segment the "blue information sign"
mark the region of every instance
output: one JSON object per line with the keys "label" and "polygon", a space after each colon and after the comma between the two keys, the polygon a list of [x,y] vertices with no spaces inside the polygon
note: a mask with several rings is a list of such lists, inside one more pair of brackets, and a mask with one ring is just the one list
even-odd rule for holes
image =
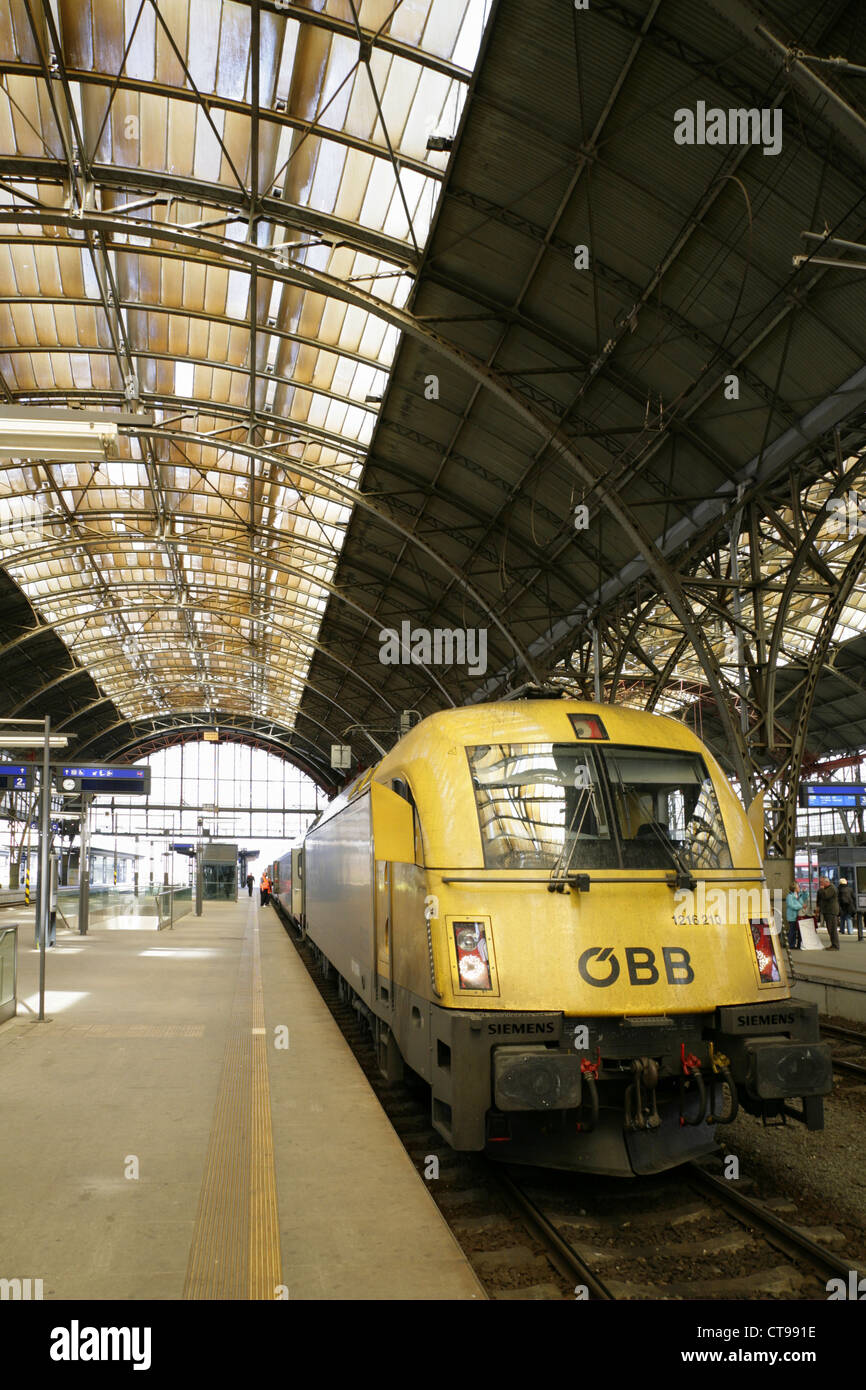
{"label": "blue information sign", "polygon": [[23,791],[32,789],[32,765],[20,765],[0,763],[0,791],[18,790]]}
{"label": "blue information sign", "polygon": [[828,784],[804,783],[800,785],[799,803],[802,808],[819,810],[823,809],[830,810],[837,808],[856,810],[866,808],[866,785],[862,784],[837,782]]}
{"label": "blue information sign", "polygon": [[149,767],[103,764],[84,764],[56,765],[52,769],[58,791],[69,794],[76,794],[82,792],[105,795],[131,794],[150,795],[151,772]]}

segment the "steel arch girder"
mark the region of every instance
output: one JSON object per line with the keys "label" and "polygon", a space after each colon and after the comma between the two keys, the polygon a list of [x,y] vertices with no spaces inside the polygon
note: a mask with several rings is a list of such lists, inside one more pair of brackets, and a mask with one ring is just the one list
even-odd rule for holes
{"label": "steel arch girder", "polygon": [[[47,682],[31,693],[21,702],[8,712],[6,717],[13,718],[26,708],[35,700],[40,698],[50,690],[70,679],[77,676],[87,678],[94,682],[92,674],[85,667],[74,667]],[[39,632],[46,632],[48,628],[40,628]]]}
{"label": "steel arch girder", "polygon": [[[176,715],[157,714],[150,716],[144,716],[140,719],[124,717],[101,729],[75,750],[77,758],[116,729],[127,727],[133,728],[139,723],[148,723],[162,719],[198,719],[198,723],[190,726],[200,728],[212,728],[218,720],[218,711],[213,714],[186,712],[181,712]],[[317,720],[312,720],[333,739],[337,738],[329,728]],[[279,726],[279,720],[263,718],[263,723]],[[99,700],[93,707],[104,702]],[[249,716],[254,719],[262,716]],[[288,731],[294,734],[294,729]],[[227,718],[239,717],[235,715]],[[298,733],[299,738],[304,737]]]}
{"label": "steel arch girder", "polygon": [[[134,224],[135,234],[206,250],[217,249],[226,260],[237,259],[274,277],[363,309],[415,337],[482,384],[536,430],[540,432],[548,446],[561,455],[585,483],[602,486],[600,499],[644,558],[688,634],[707,676],[744,788],[750,781],[745,748],[724,696],[720,669],[681,588],[678,576],[625,504],[603,489],[603,475],[583,461],[560,434],[559,425],[536,406],[526,402],[483,363],[419,322],[415,317],[325,273],[297,267],[278,268],[258,251],[237,244],[213,246],[213,239],[180,234],[179,230],[145,224]],[[43,225],[89,226],[98,231],[129,233],[130,220],[119,226],[117,219],[86,212],[79,218],[54,212],[38,213],[17,209],[12,212],[0,209],[0,221],[27,224],[35,220]],[[534,680],[538,678],[527,655],[508,632],[509,643],[520,653]],[[502,632],[502,623],[491,613]]]}
{"label": "steel arch girder", "polygon": [[[263,730],[247,729],[241,724],[233,724],[229,721],[219,721],[219,728],[229,730],[237,734],[242,742],[256,740],[268,744],[271,750],[308,774],[321,789],[329,793],[333,792],[336,779],[327,777],[324,765],[319,767],[314,759],[293,750],[290,757],[287,744],[282,742],[278,737]],[[128,753],[146,748],[149,743],[158,741],[164,738],[173,742],[190,741],[205,727],[212,728],[214,721],[203,717],[200,723],[185,722],[185,716],[178,716],[179,722],[162,730],[156,729],[130,740],[118,748],[111,750],[112,757],[120,760]],[[315,751],[319,751],[308,739],[302,739]],[[180,736],[172,741],[171,734],[175,731]],[[189,738],[183,738],[183,733],[188,733]],[[122,721],[132,727],[130,721]]]}
{"label": "steel arch girder", "polygon": [[[104,614],[104,609],[100,607],[82,611],[79,607],[70,615],[39,624],[19,634],[0,648],[0,657],[43,633],[60,629],[77,622],[85,623]],[[240,613],[234,609],[217,605],[209,598],[191,606],[236,622],[254,622],[254,615]],[[370,617],[366,609],[334,586],[317,581],[328,593],[330,597],[338,599],[369,621]],[[306,639],[309,646],[354,676],[356,671],[316,640]],[[139,584],[112,583],[112,591],[118,593],[128,590],[150,592],[160,587],[158,582],[143,582]],[[439,689],[447,702],[454,703],[437,676],[427,667],[419,664],[427,679]],[[140,614],[147,604],[129,604],[112,607],[113,614]],[[298,641],[292,628],[276,624],[271,618],[271,627],[294,642]],[[358,675],[359,680],[391,710],[390,702]],[[77,595],[73,593],[67,597],[71,604],[77,603]],[[213,550],[228,550],[227,546],[213,544]],[[163,586],[173,590],[173,581],[165,580]],[[174,609],[182,609],[183,605],[173,601],[170,606]],[[34,557],[45,556],[45,550],[34,553]],[[27,559],[26,555],[15,560],[16,565]],[[291,567],[282,566],[288,573],[296,573]]]}
{"label": "steel arch girder", "polygon": [[[253,110],[251,104],[217,93],[198,94],[188,88],[141,78],[135,78],[124,72],[116,75],[64,65],[67,81],[87,87],[112,88],[117,91],[152,95],[221,111],[246,118],[252,118]],[[264,108],[259,110],[258,117],[263,124],[300,131],[308,131],[311,137],[330,141],[390,163],[387,147],[340,129],[306,120],[282,110]],[[409,169],[436,182],[443,182],[444,170],[428,164],[423,160],[397,150],[395,154],[402,168]],[[5,59],[0,62],[0,74],[43,80],[43,71],[40,65],[17,59]],[[109,165],[111,169],[122,172],[125,166]]]}
{"label": "steel arch girder", "polygon": [[832,636],[846,602],[866,563],[866,534],[857,545],[840,579],[837,593],[825,611],[807,669],[789,757],[782,771],[786,782],[780,814],[774,832],[775,841],[787,858],[793,851],[796,823],[797,795],[809,723],[818,681],[824,666]]}
{"label": "steel arch girder", "polygon": [[[796,593],[797,580],[821,531],[827,525],[827,515],[819,511],[814,518],[798,548],[786,581],[785,591],[780,601],[768,652],[768,668],[766,726],[768,740],[772,740],[775,712],[776,671],[783,637],[791,603]],[[866,451],[839,481],[845,487],[866,471]]]}
{"label": "steel arch girder", "polygon": [[[133,681],[123,689],[79,709],[70,714],[58,728],[64,727],[102,703],[108,702],[117,705],[129,694],[138,688],[137,684]],[[396,711],[379,691],[374,688],[362,675],[347,667],[350,675],[355,676],[370,694],[384,704],[392,715],[396,715]],[[333,707],[345,714],[350,714],[340,704],[325,692],[307,681],[306,688]],[[163,655],[188,654],[188,649],[181,647],[160,648]],[[212,676],[214,686],[224,686],[231,673],[224,676]],[[278,692],[284,688],[291,688],[279,680],[270,684],[270,689]],[[381,755],[385,751],[372,736],[364,733]],[[247,659],[246,666],[252,665],[262,669],[266,664],[259,661],[251,662]],[[100,688],[97,676],[92,674],[91,678]],[[355,720],[359,728],[364,729],[364,725]],[[25,704],[32,703],[33,695]],[[184,672],[178,672],[179,676],[184,676]]]}
{"label": "steel arch girder", "polygon": [[[262,216],[268,221],[316,236],[327,232],[326,240],[334,245],[343,244],[393,265],[412,271],[416,263],[415,253],[409,244],[370,229],[359,232],[358,224],[325,212],[288,203],[281,198],[261,197],[256,201]],[[236,211],[239,220],[247,220],[249,213],[249,198],[242,189],[159,171],[153,172],[139,168],[94,164],[89,171],[94,183],[128,193],[162,195],[224,211]],[[27,183],[51,182],[62,185],[68,180],[69,170],[65,161],[53,158],[3,155],[0,159],[0,174]],[[138,231],[138,223],[129,218],[126,231]],[[63,220],[54,216],[54,226]],[[111,211],[122,213],[122,205]]]}
{"label": "steel arch girder", "polygon": [[[115,696],[105,694],[99,699],[73,712],[57,725],[58,731],[64,729],[95,708],[104,703],[110,703],[114,704],[116,700],[122,698],[120,695]],[[351,721],[355,718],[353,712],[348,710],[323,692],[316,689],[316,694],[327,701],[330,706],[338,710]],[[372,744],[382,755],[385,751],[372,735],[366,734]],[[339,741],[339,736],[323,724],[322,727],[335,741]],[[53,624],[52,628],[63,625],[67,622],[79,621],[79,617],[73,617],[60,623]],[[89,616],[95,616],[103,610],[95,608]],[[384,699],[378,692],[374,692],[377,698]],[[129,716],[128,719],[133,719],[137,716]],[[97,686],[98,682],[91,676]],[[39,632],[46,629],[38,629]]]}

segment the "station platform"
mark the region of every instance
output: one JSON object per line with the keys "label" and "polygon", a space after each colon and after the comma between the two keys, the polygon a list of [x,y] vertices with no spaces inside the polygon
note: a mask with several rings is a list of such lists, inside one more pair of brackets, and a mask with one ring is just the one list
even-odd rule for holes
{"label": "station platform", "polygon": [[[845,1018],[855,1022],[866,1023],[866,940],[859,942],[855,931],[855,935],[840,935],[840,950],[801,950],[787,953],[794,997],[800,1000],[817,1003],[821,1014]],[[818,932],[818,937],[825,946],[830,940],[822,927]]]}
{"label": "station platform", "polygon": [[94,928],[86,938],[63,930],[47,956],[46,1022],[37,1022],[38,954],[33,946],[32,914],[20,913],[18,1016],[0,1027],[0,1206],[5,1214],[0,1277],[42,1280],[43,1298],[76,1300],[269,1299],[484,1299],[484,1293],[273,912],[245,896],[237,903],[206,903],[202,918],[190,916],[162,932]]}

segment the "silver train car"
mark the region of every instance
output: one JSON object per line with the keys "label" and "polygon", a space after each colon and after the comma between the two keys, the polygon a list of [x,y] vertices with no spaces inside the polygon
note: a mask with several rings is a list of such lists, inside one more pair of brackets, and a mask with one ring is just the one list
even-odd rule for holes
{"label": "silver train car", "polygon": [[303,841],[296,843],[281,858],[266,866],[271,882],[271,899],[282,911],[292,925],[299,929],[303,928]]}

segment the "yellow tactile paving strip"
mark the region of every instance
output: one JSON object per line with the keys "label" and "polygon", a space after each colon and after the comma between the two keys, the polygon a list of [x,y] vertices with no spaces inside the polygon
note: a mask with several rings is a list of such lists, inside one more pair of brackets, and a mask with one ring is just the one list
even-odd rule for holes
{"label": "yellow tactile paving strip", "polygon": [[258,915],[253,908],[255,923],[252,934],[253,954],[252,989],[252,1105],[253,1115],[251,1161],[251,1190],[249,1277],[249,1298],[254,1299],[274,1299],[277,1286],[281,1285],[281,1256],[267,1053]]}
{"label": "yellow tactile paving strip", "polygon": [[237,982],[184,1287],[184,1299],[273,1300],[281,1283],[281,1262],[262,987],[257,907],[251,903],[243,942]]}

